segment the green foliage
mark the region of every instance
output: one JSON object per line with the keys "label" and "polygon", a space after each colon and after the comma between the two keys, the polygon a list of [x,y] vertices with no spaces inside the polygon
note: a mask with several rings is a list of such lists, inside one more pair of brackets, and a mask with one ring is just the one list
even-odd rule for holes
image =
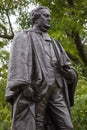
{"label": "green foliage", "polygon": [[[75,102],[73,107],[71,108],[72,112],[72,119],[74,126],[75,130],[87,130],[87,78],[86,74],[83,73],[84,68],[85,70],[87,69],[84,65],[81,64],[77,65],[75,63],[75,67],[78,73],[78,82],[75,95]],[[85,73],[87,72],[86,70],[85,72]]]}
{"label": "green foliage", "polygon": [[72,109],[73,125],[74,123],[75,130],[87,130],[87,82],[82,78],[84,77],[80,77],[77,88],[75,98],[75,104],[73,108]]}
{"label": "green foliage", "polygon": [[6,51],[7,45],[8,40],[4,40],[2,41],[1,39],[0,46],[0,130],[10,130],[11,123],[10,112],[9,107],[5,101],[5,91],[7,79],[7,71],[8,61],[9,53],[10,52]]}
{"label": "green foliage", "polygon": [[75,65],[77,70],[78,70],[78,73],[82,76],[79,78],[85,79],[83,80],[87,81],[87,66],[86,66],[82,64],[77,64],[79,65]]}
{"label": "green foliage", "polygon": [[9,106],[8,108],[5,104],[5,106],[0,106],[0,130],[10,130],[11,128],[11,119],[10,115]]}

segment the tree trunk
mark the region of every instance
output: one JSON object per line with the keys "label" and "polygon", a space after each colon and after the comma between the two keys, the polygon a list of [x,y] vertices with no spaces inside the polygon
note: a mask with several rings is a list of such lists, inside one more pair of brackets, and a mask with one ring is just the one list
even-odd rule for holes
{"label": "tree trunk", "polygon": [[77,49],[79,53],[79,55],[81,58],[84,64],[87,65],[87,57],[84,50],[84,46],[81,41],[81,39],[79,35],[79,33],[74,30],[73,32],[72,30],[72,38],[74,39]]}

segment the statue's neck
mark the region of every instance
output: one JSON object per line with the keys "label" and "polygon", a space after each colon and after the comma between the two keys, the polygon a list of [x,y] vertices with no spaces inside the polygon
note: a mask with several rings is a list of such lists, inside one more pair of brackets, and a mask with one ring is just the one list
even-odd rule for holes
{"label": "statue's neck", "polygon": [[48,29],[46,27],[42,26],[38,27],[40,26],[35,25],[34,24],[33,29],[43,32],[48,32]]}

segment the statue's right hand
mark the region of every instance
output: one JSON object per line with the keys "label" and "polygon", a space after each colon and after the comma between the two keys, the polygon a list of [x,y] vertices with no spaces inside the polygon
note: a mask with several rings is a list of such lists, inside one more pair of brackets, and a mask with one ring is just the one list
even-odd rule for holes
{"label": "statue's right hand", "polygon": [[23,89],[23,94],[24,98],[29,99],[33,99],[34,91],[31,87],[25,87],[27,88]]}

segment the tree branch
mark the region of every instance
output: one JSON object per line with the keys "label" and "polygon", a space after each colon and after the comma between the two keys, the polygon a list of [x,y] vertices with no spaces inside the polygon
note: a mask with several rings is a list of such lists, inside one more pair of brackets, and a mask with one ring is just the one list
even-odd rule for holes
{"label": "tree branch", "polygon": [[9,40],[13,38],[14,36],[14,34],[11,22],[8,14],[8,9],[7,11],[5,10],[7,18],[8,18],[8,21],[11,32],[11,35],[8,34],[7,31],[6,27],[4,25],[0,24],[0,28],[4,29],[3,30],[3,33],[1,30],[0,37],[1,38],[9,39]]}
{"label": "tree branch", "polygon": [[8,20],[9,24],[12,34],[13,36],[14,34],[12,26],[9,15],[8,16],[8,12],[6,12],[6,13]]}
{"label": "tree branch", "polygon": [[87,56],[86,56],[84,51],[84,47],[81,41],[81,39],[79,35],[79,32],[78,32],[74,30],[72,32],[72,37],[73,37],[77,48],[79,52],[79,54],[85,64],[87,65]]}
{"label": "tree branch", "polygon": [[9,35],[5,34],[7,35],[3,34],[0,34],[0,38],[2,38],[9,39],[9,40],[13,39],[14,35]]}

